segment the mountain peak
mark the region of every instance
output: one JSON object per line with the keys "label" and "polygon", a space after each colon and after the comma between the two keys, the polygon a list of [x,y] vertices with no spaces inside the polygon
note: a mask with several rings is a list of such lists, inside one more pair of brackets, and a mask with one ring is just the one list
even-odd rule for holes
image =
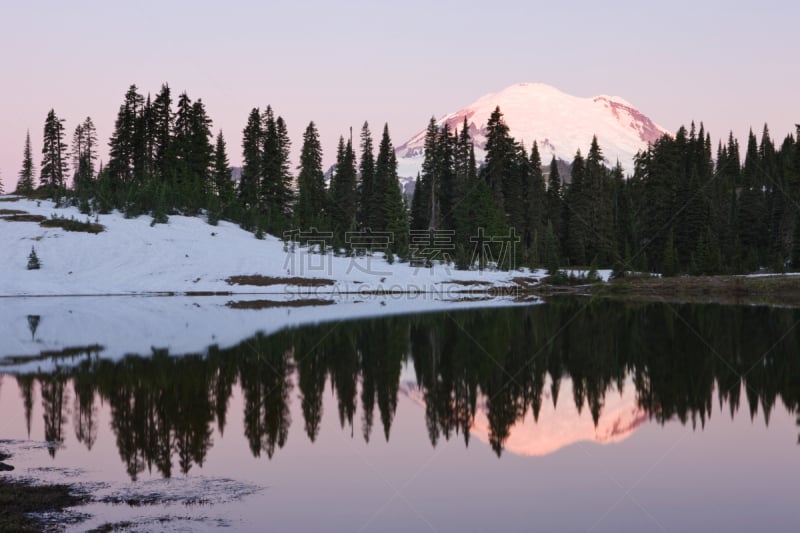
{"label": "mountain peak", "polygon": [[[578,149],[587,151],[593,135],[596,135],[609,165],[615,166],[617,159],[627,172],[632,172],[634,155],[667,132],[626,100],[617,96],[600,95],[586,98],[570,95],[550,85],[540,82],[526,82],[512,85],[498,92],[485,95],[461,110],[444,116],[436,123],[441,126],[447,123],[451,129],[462,129],[465,117],[476,148],[476,157],[481,161],[485,155],[486,125],[490,114],[499,106],[512,135],[529,149],[535,139],[538,143],[542,159],[546,163],[552,156],[570,162]],[[423,130],[397,149],[400,176],[413,176],[420,170],[423,156],[425,131]]]}

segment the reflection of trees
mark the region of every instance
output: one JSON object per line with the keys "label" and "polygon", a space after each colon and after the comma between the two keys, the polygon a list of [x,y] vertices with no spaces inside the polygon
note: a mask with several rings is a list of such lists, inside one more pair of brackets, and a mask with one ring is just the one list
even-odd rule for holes
{"label": "reflection of trees", "polygon": [[[67,376],[61,372],[58,372],[41,377],[39,381],[41,389],[45,441],[55,444],[59,444],[64,441],[63,428],[67,416],[66,412],[67,400],[65,387],[67,380]],[[55,457],[56,450],[56,446],[50,446],[49,451],[51,457]]]}
{"label": "reflection of trees", "polygon": [[[271,457],[286,443],[291,422],[289,402],[298,397],[307,436],[315,441],[323,418],[323,396],[328,379],[336,399],[339,423],[353,430],[359,407],[363,438],[369,440],[376,415],[388,441],[395,413],[403,364],[412,362],[424,405],[428,435],[433,445],[460,433],[467,444],[477,408],[486,409],[490,445],[499,456],[512,427],[530,408],[536,420],[544,402],[558,403],[561,379],[571,379],[574,405],[589,412],[596,425],[602,416],[606,394],[619,389],[629,378],[635,387],[639,404],[658,424],[672,420],[703,426],[715,402],[733,417],[744,400],[752,417],[761,409],[767,421],[778,400],[793,413],[800,407],[800,328],[792,329],[800,316],[796,310],[708,305],[623,304],[599,301],[588,305],[572,298],[532,307],[381,318],[292,329],[270,336],[258,335],[230,348],[210,347],[206,354],[174,357],[160,350],[147,357],[127,357],[117,362],[88,359],[70,372],[75,393],[73,422],[77,439],[91,449],[97,434],[95,395],[111,406],[112,427],[121,457],[131,478],[155,467],[163,476],[171,476],[174,457],[182,474],[203,463],[212,442],[212,423],[224,432],[230,397],[238,380],[244,400],[245,435],[252,454]],[[40,382],[46,439],[60,443],[66,415],[67,375],[62,371],[53,375],[17,376],[29,429],[35,378]]]}
{"label": "reflection of trees", "polygon": [[73,414],[73,422],[76,439],[87,447],[87,449],[91,450],[97,438],[97,409],[95,403],[95,388],[91,374],[84,368],[80,368],[73,376],[73,384],[75,395]]}
{"label": "reflection of trees", "polygon": [[[245,401],[245,434],[248,440],[251,452],[257,457],[264,450],[270,459],[274,454],[276,445],[281,449],[286,442],[291,421],[289,407],[290,394],[293,387],[291,377],[294,368],[291,349],[283,337],[277,338],[274,343],[270,338],[259,335],[253,339],[247,341],[238,347],[241,363],[239,375]],[[233,355],[222,353],[222,357]]]}

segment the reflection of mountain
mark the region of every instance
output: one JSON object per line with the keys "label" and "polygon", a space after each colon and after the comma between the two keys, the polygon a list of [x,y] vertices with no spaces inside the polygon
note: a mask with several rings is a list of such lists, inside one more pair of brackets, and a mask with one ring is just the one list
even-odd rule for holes
{"label": "reflection of mountain", "polygon": [[[620,442],[626,439],[648,419],[647,413],[638,405],[634,387],[630,382],[620,391],[607,391],[602,411],[596,426],[590,412],[585,409],[580,409],[571,401],[562,401],[556,404],[545,402],[539,412],[538,417],[534,416],[533,407],[528,407],[523,417],[513,424],[508,430],[508,434],[503,444],[506,451],[523,456],[544,456],[576,442],[588,441],[604,444]],[[481,403],[477,409],[470,427],[470,433],[486,444],[491,444],[490,434],[491,430],[486,403]],[[408,382],[401,389],[411,400],[420,405],[424,405],[423,393],[414,383]],[[571,379],[561,381],[560,390],[563,397],[572,398],[573,393]]]}
{"label": "reflection of mountain", "polygon": [[[40,370],[16,376],[21,398],[9,409],[22,412],[29,429],[38,389],[45,439],[59,444],[72,424],[77,440],[91,449],[100,432],[111,433],[131,479],[150,468],[167,477],[203,465],[209,455],[214,424],[221,435],[230,417],[241,417],[245,426],[241,436],[252,455],[273,459],[288,442],[291,424],[301,427],[313,443],[321,432],[323,417],[336,417],[345,432],[367,440],[390,440],[401,391],[419,403],[432,446],[443,440],[479,438],[499,456],[504,450],[523,455],[545,455],[580,440],[602,443],[621,442],[647,420],[663,424],[672,420],[702,428],[716,404],[733,415],[742,407],[751,416],[760,410],[768,423],[773,408],[779,403],[792,413],[800,412],[800,347],[799,310],[707,305],[628,304],[600,300],[588,304],[572,298],[537,306],[377,318],[288,329],[269,336],[260,333],[229,348],[210,347],[200,353],[174,357],[167,349],[111,361],[94,355],[48,373]],[[109,409],[110,424],[100,426],[97,402]],[[232,395],[242,398],[242,413],[228,413]],[[291,402],[299,402],[299,410],[292,411]]]}

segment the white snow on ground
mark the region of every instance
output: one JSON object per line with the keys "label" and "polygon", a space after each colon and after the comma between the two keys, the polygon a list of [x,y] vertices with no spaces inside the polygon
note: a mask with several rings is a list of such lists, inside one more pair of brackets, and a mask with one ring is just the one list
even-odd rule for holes
{"label": "white snow on ground", "polygon": [[[99,216],[99,223],[107,228],[100,234],[67,232],[59,228],[43,228],[34,222],[12,222],[0,219],[0,296],[134,294],[162,292],[215,291],[247,293],[262,292],[281,293],[295,290],[282,285],[266,287],[232,286],[225,281],[230,276],[255,274],[277,277],[297,276],[334,279],[335,285],[314,289],[318,293],[337,293],[375,290],[438,292],[450,281],[484,282],[489,285],[510,285],[513,278],[523,274],[518,271],[461,271],[439,264],[433,269],[415,268],[406,263],[388,264],[379,251],[371,257],[350,258],[308,253],[306,247],[288,254],[281,239],[269,235],[262,241],[232,223],[221,222],[215,227],[198,217],[170,216],[169,223],[152,226],[149,215],[128,220],[116,212]],[[14,202],[0,202],[0,209],[12,209],[49,217],[55,215],[84,221],[88,219],[75,208],[55,209],[53,202],[22,199]],[[27,259],[33,246],[42,264],[41,270],[27,270]],[[539,271],[529,276],[541,277],[545,272]]]}

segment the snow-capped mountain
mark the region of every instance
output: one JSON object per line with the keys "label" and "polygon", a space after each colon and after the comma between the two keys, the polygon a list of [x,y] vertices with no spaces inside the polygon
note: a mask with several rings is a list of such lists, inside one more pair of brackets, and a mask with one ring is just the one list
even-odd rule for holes
{"label": "snow-capped mountain", "polygon": [[[492,111],[499,106],[512,136],[530,149],[533,141],[537,141],[544,165],[553,157],[570,162],[578,148],[586,155],[593,135],[597,135],[600,146],[609,165],[613,167],[618,159],[627,173],[632,173],[634,155],[667,132],[628,102],[620,97],[604,95],[586,98],[569,95],[551,86],[541,83],[519,83],[496,93],[486,95],[467,107],[443,117],[437,123],[441,126],[446,123],[452,129],[461,129],[465,116],[476,150],[476,158],[480,164],[485,155],[486,125]],[[414,178],[421,169],[424,152],[425,129],[396,149],[400,177]]]}

